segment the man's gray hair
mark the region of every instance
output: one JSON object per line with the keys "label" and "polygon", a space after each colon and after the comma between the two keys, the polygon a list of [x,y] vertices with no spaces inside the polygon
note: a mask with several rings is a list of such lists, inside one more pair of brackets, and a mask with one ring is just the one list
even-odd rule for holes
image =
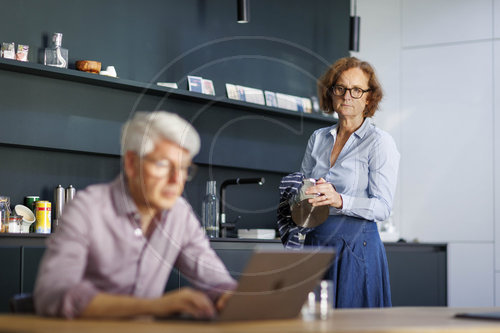
{"label": "man's gray hair", "polygon": [[200,136],[191,124],[176,114],[164,111],[155,111],[153,112],[136,112],[133,117],[126,122],[122,128],[121,146],[123,155],[128,151],[134,151],[140,156],[144,156],[150,153],[154,148],[156,142],[160,139],[166,139],[175,143],[189,152],[192,159],[200,150]]}

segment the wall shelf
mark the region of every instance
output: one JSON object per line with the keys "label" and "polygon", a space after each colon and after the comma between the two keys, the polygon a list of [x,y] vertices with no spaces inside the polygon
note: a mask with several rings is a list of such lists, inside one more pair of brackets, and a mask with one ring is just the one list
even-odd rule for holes
{"label": "wall shelf", "polygon": [[[2,171],[13,176],[0,180],[4,195],[8,194],[15,202],[22,202],[24,195],[35,193],[48,198],[52,195],[54,184],[65,183],[82,188],[94,183],[109,181],[119,172],[120,144],[119,140],[122,125],[133,111],[140,110],[170,110],[189,120],[200,133],[202,145],[200,153],[194,158],[194,162],[202,166],[200,177],[211,176],[215,172],[219,178],[266,175],[270,184],[278,184],[281,176],[299,169],[307,140],[315,129],[335,124],[334,118],[316,114],[308,114],[231,100],[223,96],[211,96],[179,89],[171,89],[151,84],[87,73],[71,69],[52,68],[41,64],[0,59],[0,89],[3,93],[0,114],[5,125],[0,134],[0,150],[10,155],[9,162],[2,165]],[[189,200],[193,207],[200,207],[206,179],[200,178],[190,184]],[[274,221],[274,211],[267,211],[261,214],[248,214],[246,221]],[[260,201],[271,202],[275,199],[274,187],[269,187],[269,191],[258,197]],[[18,181],[21,176],[24,181],[22,187]]]}
{"label": "wall shelf", "polygon": [[298,112],[245,102],[233,100],[231,100],[224,96],[214,96],[178,89],[173,89],[159,86],[153,83],[146,83],[120,78],[109,77],[96,74],[88,73],[72,69],[64,69],[46,66],[38,63],[22,62],[14,60],[0,58],[0,69],[50,78],[69,81],[110,88],[156,96],[166,96],[170,98],[185,100],[213,105],[254,112],[262,114],[296,118],[322,123],[328,125],[334,124],[337,120],[330,116],[324,116],[320,114]]}

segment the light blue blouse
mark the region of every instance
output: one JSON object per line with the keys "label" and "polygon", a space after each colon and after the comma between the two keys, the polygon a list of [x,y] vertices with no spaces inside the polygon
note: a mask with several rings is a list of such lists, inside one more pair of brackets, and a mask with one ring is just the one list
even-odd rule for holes
{"label": "light blue blouse", "polygon": [[339,155],[333,167],[330,169],[330,157],[337,135],[337,125],[316,130],[310,137],[302,163],[301,170],[305,177],[318,179],[322,177],[327,181],[333,184],[343,200],[343,209],[330,208],[330,215],[347,215],[365,219],[371,221],[384,221],[389,217],[392,207],[397,178],[400,156],[393,138],[386,132],[375,127],[369,118],[366,118],[361,127],[350,136]]}

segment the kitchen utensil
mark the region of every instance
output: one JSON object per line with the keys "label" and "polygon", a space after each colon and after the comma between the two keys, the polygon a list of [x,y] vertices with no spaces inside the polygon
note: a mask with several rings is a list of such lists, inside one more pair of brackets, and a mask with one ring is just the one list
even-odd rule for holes
{"label": "kitchen utensil", "polygon": [[290,203],[292,220],[299,226],[307,228],[311,228],[316,227],[323,223],[328,218],[329,212],[329,206],[312,206],[312,204],[308,202],[308,199],[318,196],[318,194],[306,194],[307,189],[315,185],[316,183],[315,179],[309,178],[305,178],[299,192],[291,198]]}
{"label": "kitchen utensil", "polygon": [[35,222],[35,216],[32,210],[29,208],[23,205],[17,204],[14,209],[16,214],[22,216],[21,230],[21,233],[29,233],[29,229],[31,224]]}

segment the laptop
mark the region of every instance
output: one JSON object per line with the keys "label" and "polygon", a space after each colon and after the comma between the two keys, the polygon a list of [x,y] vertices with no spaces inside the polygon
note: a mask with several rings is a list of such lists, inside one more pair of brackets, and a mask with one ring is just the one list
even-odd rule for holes
{"label": "laptop", "polygon": [[[314,289],[323,278],[335,255],[333,249],[325,250],[316,249],[300,250],[273,250],[257,248],[252,255],[238,282],[238,286],[222,311],[215,318],[209,319],[215,321],[234,321],[280,319],[297,317],[310,292]],[[183,317],[178,319],[192,319]]]}
{"label": "laptop", "polygon": [[474,319],[479,319],[494,320],[499,321],[500,319],[500,311],[496,311],[492,312],[482,312],[476,313],[478,312],[463,313],[459,313],[455,314],[456,319],[457,318]]}

